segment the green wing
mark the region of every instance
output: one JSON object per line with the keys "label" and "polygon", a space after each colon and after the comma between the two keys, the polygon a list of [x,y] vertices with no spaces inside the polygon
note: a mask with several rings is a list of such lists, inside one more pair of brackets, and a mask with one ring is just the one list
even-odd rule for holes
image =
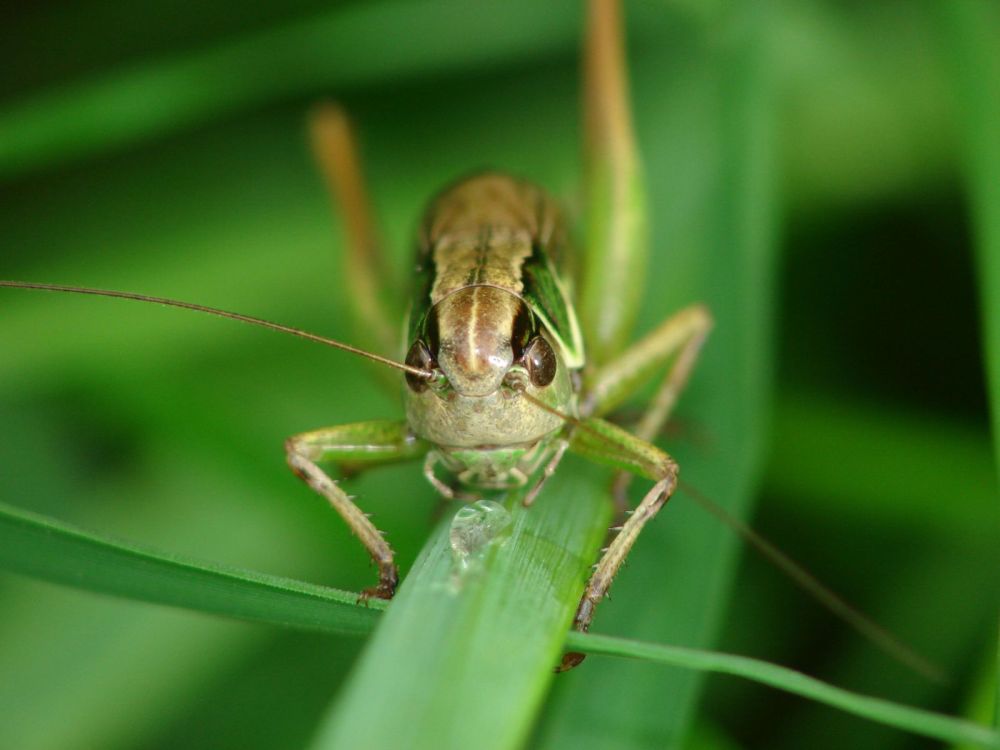
{"label": "green wing", "polygon": [[404,348],[409,346],[424,334],[424,326],[428,312],[431,306],[431,291],[436,274],[436,269],[433,257],[433,253],[426,249],[420,248],[417,253],[417,261],[414,275],[410,308],[406,325],[407,339],[404,343]]}
{"label": "green wing", "polygon": [[523,285],[522,296],[549,331],[562,347],[567,366],[574,369],[582,367],[584,363],[584,355],[582,338],[575,311],[546,251],[541,245],[536,243],[531,254],[522,267]]}

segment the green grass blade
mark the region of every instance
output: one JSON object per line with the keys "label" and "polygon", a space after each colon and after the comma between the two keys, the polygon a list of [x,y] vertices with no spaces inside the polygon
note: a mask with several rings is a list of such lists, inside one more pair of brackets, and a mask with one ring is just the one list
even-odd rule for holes
{"label": "green grass blade", "polygon": [[643,643],[597,635],[570,633],[568,646],[592,653],[634,658],[696,670],[736,675],[799,695],[865,718],[924,736],[951,742],[968,742],[980,747],[1000,748],[1000,734],[974,723],[852,692],[828,684],[791,669],[752,658],[658,644]]}
{"label": "green grass blade", "polygon": [[515,505],[512,537],[484,558],[481,570],[457,586],[446,524],[442,526],[426,547],[370,640],[354,675],[315,742],[315,748],[425,748],[514,748],[524,742],[545,696],[584,583],[587,568],[605,534],[610,511],[605,491],[607,472],[569,457],[531,509]]}
{"label": "green grass blade", "polygon": [[376,616],[373,610],[355,606],[356,594],[269,575],[156,555],[129,545],[106,540],[43,516],[0,504],[0,567],[10,571],[88,590],[244,619],[347,635],[359,635],[369,631]]}
{"label": "green grass blade", "polygon": [[[241,619],[344,635],[365,634],[375,626],[384,604],[374,601],[370,609],[355,604],[357,595],[288,579],[165,556],[89,534],[49,518],[0,504],[0,568],[87,590]],[[369,697],[358,693],[372,662],[390,669],[397,644],[409,649],[414,641],[428,647],[439,637],[441,650],[420,649],[427,661],[453,661],[452,670],[441,674],[439,686],[424,679],[424,690],[412,692],[399,722],[414,722],[413,711],[438,728],[460,726],[448,719],[477,710],[503,724],[502,743],[525,729],[511,724],[502,704],[481,703],[483,684],[467,695],[473,706],[466,706],[446,689],[461,684],[461,679],[489,685],[492,670],[508,672],[518,665],[527,670],[541,659],[553,660],[565,629],[565,607],[554,607],[560,627],[543,638],[536,633],[537,610],[512,610],[496,627],[519,648],[505,648],[506,643],[479,642],[480,633],[472,627],[481,597],[503,596],[494,582],[485,587],[475,581],[458,595],[451,593],[452,564],[447,541],[448,524],[443,524],[422,557],[387,621],[369,648],[370,655],[341,708],[347,720],[330,728],[332,742],[353,725],[368,738],[373,732],[349,701]],[[570,632],[566,646],[594,655],[625,657],[693,670],[731,674],[775,687],[872,720],[930,737],[985,747],[1000,747],[997,734],[974,724],[846,691],[780,666],[740,656]],[[538,531],[554,535],[553,515],[546,521],[533,512],[520,514],[522,538],[541,555],[557,551]],[[508,700],[537,701],[551,673],[534,669],[531,679],[502,686]],[[508,560],[490,561],[492,570],[529,565],[530,556],[508,554]],[[398,681],[380,682],[386,675],[372,675],[384,701],[396,690],[411,690],[413,685],[391,688]],[[429,707],[445,712],[432,720],[423,712]],[[531,574],[522,567],[508,571],[507,577]],[[393,720],[384,731],[400,731],[400,724]],[[578,488],[571,485],[562,489],[566,499]],[[424,624],[426,612],[433,609],[435,621]],[[484,724],[461,725],[478,733]],[[534,687],[534,693],[520,693],[525,684]],[[560,582],[569,583],[567,572]]]}
{"label": "green grass blade", "polygon": [[988,384],[993,407],[993,427],[998,462],[1000,466],[1000,404],[1000,139],[996,136],[1000,130],[1000,11],[995,4],[966,2],[944,5],[954,78],[961,108],[965,151],[965,170],[980,273]]}
{"label": "green grass blade", "polygon": [[[1000,470],[1000,137],[1000,8],[991,3],[962,2],[942,6],[962,118],[965,153],[965,173],[969,194],[979,270],[988,391],[991,404],[993,440],[997,466]],[[994,724],[1000,727],[1000,649],[998,649],[994,718]]]}
{"label": "green grass blade", "polygon": [[[482,7],[477,13],[463,13],[459,3],[439,0],[420,4],[390,2],[356,3],[298,22],[247,35],[208,49],[122,69],[42,94],[0,109],[0,176],[10,176],[43,166],[110,150],[283,97],[304,95],[323,90],[339,92],[391,76],[416,78],[458,68],[490,67],[499,60],[553,57],[576,45],[578,8],[564,1],[555,13],[551,7],[525,2]],[[463,24],[453,23],[456,12],[463,17]],[[391,46],[381,44],[386,37],[395,40]]]}

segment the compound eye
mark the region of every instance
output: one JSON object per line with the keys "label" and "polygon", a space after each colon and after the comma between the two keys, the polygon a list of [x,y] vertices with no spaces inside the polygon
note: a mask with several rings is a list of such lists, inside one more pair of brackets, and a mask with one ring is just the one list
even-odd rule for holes
{"label": "compound eye", "polygon": [[[405,359],[405,365],[429,371],[434,367],[434,360],[428,348],[423,341],[418,339],[411,347]],[[419,393],[425,390],[429,384],[429,380],[406,371],[405,376],[406,382],[411,391]]]}
{"label": "compound eye", "polygon": [[542,387],[549,385],[555,377],[557,366],[557,359],[549,343],[541,336],[536,336],[528,345],[525,351],[523,361],[533,386]]}

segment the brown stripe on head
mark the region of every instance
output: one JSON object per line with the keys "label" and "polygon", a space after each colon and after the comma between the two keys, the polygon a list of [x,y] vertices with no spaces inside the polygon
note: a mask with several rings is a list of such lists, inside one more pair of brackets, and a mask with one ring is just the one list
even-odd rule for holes
{"label": "brown stripe on head", "polygon": [[471,286],[460,290],[443,299],[436,307],[439,337],[438,363],[453,388],[462,395],[483,396],[496,392],[514,359],[511,335],[518,312],[523,303],[515,295],[495,287]]}

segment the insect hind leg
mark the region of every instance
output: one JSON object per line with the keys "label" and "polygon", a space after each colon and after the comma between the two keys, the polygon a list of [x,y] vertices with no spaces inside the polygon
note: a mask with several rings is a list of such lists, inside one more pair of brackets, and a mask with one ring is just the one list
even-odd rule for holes
{"label": "insect hind leg", "polygon": [[343,108],[333,102],[324,102],[315,106],[310,113],[309,122],[312,150],[325,182],[335,210],[343,218],[346,252],[344,263],[347,298],[360,329],[369,339],[366,344],[385,356],[398,356],[399,338],[398,320],[403,312],[396,303],[400,298],[399,285],[384,257],[374,216],[364,178],[357,140],[350,120]]}

